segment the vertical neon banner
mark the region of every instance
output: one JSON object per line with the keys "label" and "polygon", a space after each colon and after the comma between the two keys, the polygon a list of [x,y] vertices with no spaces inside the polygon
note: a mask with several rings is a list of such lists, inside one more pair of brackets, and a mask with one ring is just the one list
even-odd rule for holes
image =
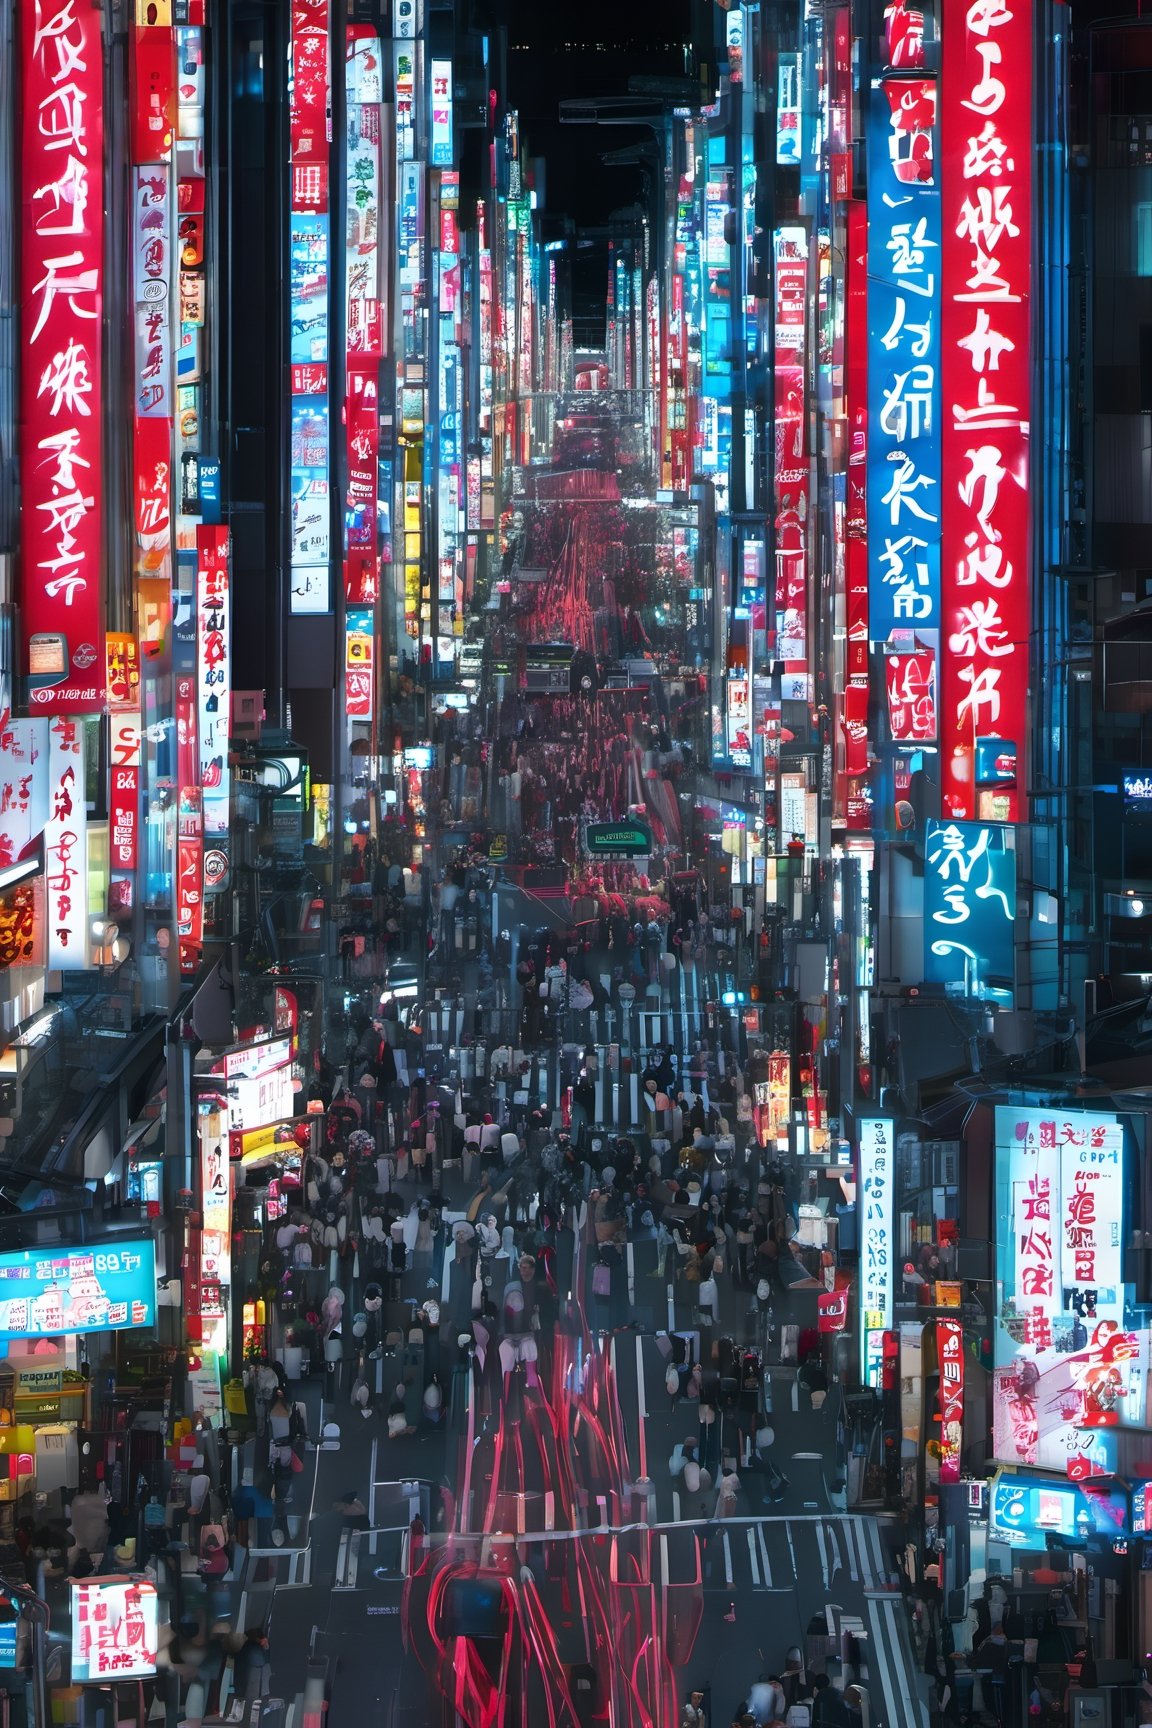
{"label": "vertical neon banner", "polygon": [[23,201],[21,252],[21,417],[22,555],[20,601],[31,705],[48,714],[97,712],[103,702],[102,555],[102,302],[104,277],[103,112],[103,51],[99,11],[64,0],[25,0],[20,10],[22,130],[20,173]]}
{"label": "vertical neon banner", "polygon": [[895,631],[937,631],[940,612],[941,473],[939,348],[941,251],[939,174],[936,158],[936,87],[932,78],[883,79],[875,88],[868,146],[869,196],[869,399],[868,475],[870,635],[882,643]]}
{"label": "vertical neon banner", "polygon": [[1025,816],[1017,766],[1027,721],[1030,615],[1029,441],[1033,7],[1030,0],[972,0],[956,4],[944,8],[942,112],[943,298],[943,551],[942,806],[948,817],[1019,821]]}

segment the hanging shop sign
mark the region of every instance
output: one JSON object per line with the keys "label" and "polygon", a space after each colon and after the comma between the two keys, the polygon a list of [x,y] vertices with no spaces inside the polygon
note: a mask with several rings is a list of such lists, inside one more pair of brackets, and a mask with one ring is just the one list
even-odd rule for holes
{"label": "hanging shop sign", "polygon": [[371,605],[377,599],[379,586],[377,548],[378,531],[379,437],[378,390],[374,362],[371,370],[348,369],[345,412],[347,473],[345,600],[351,606]]}
{"label": "hanging shop sign", "polygon": [[893,743],[935,743],[937,733],[936,653],[932,648],[917,647],[890,652],[883,658],[889,727]]}
{"label": "hanging shop sign", "polygon": [[328,211],[328,161],[331,126],[329,26],[329,0],[291,0],[291,75],[289,126],[291,165],[291,203],[293,211]]}
{"label": "hanging shop sign", "polygon": [[[1031,362],[1029,297],[1032,262],[1032,85],[1034,16],[1031,0],[991,6],[980,0],[944,7],[942,112],[942,268],[943,472],[949,477],[943,495],[941,789],[943,811],[957,819],[981,815],[975,768],[978,739],[995,737],[1014,758],[1023,741],[1027,720],[1030,621],[1029,444]],[[996,819],[1024,821],[1023,794],[1015,784],[999,788]]]}
{"label": "hanging shop sign", "polygon": [[929,820],[925,828],[925,980],[955,987],[963,995],[1011,1002],[1014,988],[1014,935],[1016,912],[1016,860],[1013,830],[984,824]]}
{"label": "hanging shop sign", "polygon": [[150,1328],[154,1322],[156,1283],[154,1246],[151,1239],[120,1241],[106,1247],[23,1251],[0,1254],[0,1339],[48,1337],[66,1332],[103,1332]]}
{"label": "hanging shop sign", "polygon": [[128,874],[135,871],[139,860],[139,828],[141,749],[141,717],[139,709],[117,709],[110,717],[109,778],[109,838],[111,867],[114,874]]}
{"label": "hanging shop sign", "polygon": [[869,275],[868,298],[869,364],[868,475],[870,635],[884,642],[894,629],[938,630],[940,621],[940,569],[941,475],[939,327],[940,323],[941,221],[936,139],[937,91],[932,78],[882,81],[874,90],[873,121],[869,128]]}
{"label": "hanging shop sign", "polygon": [[959,1483],[963,1435],[964,1381],[964,1343],[962,1322],[958,1319],[938,1319],[935,1330],[939,1383],[940,1433],[939,1448],[939,1479],[942,1484]]}
{"label": "hanging shop sign", "polygon": [[894,1290],[894,1146],[893,1125],[889,1119],[864,1118],[859,1121],[859,1198],[861,1229],[860,1280],[862,1381],[871,1388],[881,1387],[884,1334],[892,1325]]}
{"label": "hanging shop sign", "polygon": [[201,1187],[201,1263],[202,1283],[211,1282],[226,1290],[231,1281],[231,1182],[229,1162],[228,1120],[217,1108],[211,1108],[198,1114]]}
{"label": "hanging shop sign", "polygon": [[23,124],[20,175],[24,196],[21,248],[22,589],[21,616],[29,681],[28,702],[42,713],[97,713],[103,701],[102,556],[101,322],[103,279],[103,54],[100,11],[65,0],[44,0],[20,7]]}
{"label": "hanging shop sign", "polygon": [[82,721],[54,716],[49,724],[47,821],[44,830],[44,850],[48,968],[67,972],[89,969],[87,820]]}
{"label": "hanging shop sign", "polygon": [[291,562],[292,610],[297,613],[322,613],[331,609],[330,575],[329,418],[327,396],[293,397],[291,416]]}
{"label": "hanging shop sign", "polygon": [[432,59],[430,68],[431,84],[431,162],[433,167],[450,167],[453,160],[453,102],[451,61]]}
{"label": "hanging shop sign", "polygon": [[175,33],[170,24],[151,24],[136,22],[132,34],[132,81],[131,104],[132,131],[131,144],[133,163],[170,163],[177,121],[176,52]]}
{"label": "hanging shop sign", "polygon": [[780,166],[798,166],[800,160],[802,113],[801,56],[797,53],[780,53],[778,57],[776,139],[776,161]]}
{"label": "hanging shop sign", "polygon": [[170,169],[161,164],[133,169],[136,411],[141,418],[171,420],[174,410],[172,293],[174,232]]}
{"label": "hanging shop sign", "polygon": [[231,695],[229,561],[229,530],[222,526],[199,526],[196,531],[197,565],[197,731],[204,834],[218,836],[229,832],[229,773],[228,760]]}
{"label": "hanging shop sign", "polygon": [[71,1581],[72,1640],[71,1675],[73,1684],[118,1682],[152,1677],[156,1671],[158,1644],[158,1599],[155,1585],[143,1578],[93,1578]]}

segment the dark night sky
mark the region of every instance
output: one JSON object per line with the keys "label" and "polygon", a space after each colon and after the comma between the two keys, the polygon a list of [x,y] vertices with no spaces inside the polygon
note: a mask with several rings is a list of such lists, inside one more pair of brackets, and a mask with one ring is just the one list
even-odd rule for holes
{"label": "dark night sky", "polygon": [[[613,211],[637,204],[643,194],[639,169],[603,166],[601,155],[649,139],[649,131],[618,126],[576,126],[559,124],[559,103],[568,98],[626,95],[631,74],[682,76],[686,73],[684,46],[688,38],[688,0],[506,0],[508,25],[508,70],[510,99],[520,112],[522,133],[532,154],[546,158],[546,211],[555,216],[569,215],[577,224],[594,227],[606,222]],[[606,249],[599,243],[594,250],[582,250],[573,262],[577,317],[603,320],[607,270]]]}
{"label": "dark night sky", "polygon": [[687,0],[508,0],[508,63],[511,100],[519,109],[531,153],[547,157],[547,206],[551,212],[570,214],[578,223],[602,223],[613,209],[634,203],[640,195],[640,178],[636,170],[602,167],[600,155],[647,136],[624,128],[560,126],[558,104],[566,98],[625,94],[632,73],[684,75],[683,43],[687,35]]}

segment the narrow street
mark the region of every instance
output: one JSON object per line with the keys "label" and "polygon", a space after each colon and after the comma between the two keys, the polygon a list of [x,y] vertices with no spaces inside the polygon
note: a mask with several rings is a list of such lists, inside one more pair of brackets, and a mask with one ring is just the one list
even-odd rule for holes
{"label": "narrow street", "polygon": [[[790,1255],[767,1291],[735,1229],[770,1190],[753,1136],[731,1136],[748,1048],[741,1017],[716,1012],[749,983],[743,925],[710,900],[707,850],[681,814],[696,803],[708,719],[685,582],[668,522],[649,498],[621,495],[613,460],[619,428],[603,402],[566,398],[558,406],[560,460],[537,473],[508,526],[507,579],[476,621],[484,650],[480,716],[493,716],[490,747],[446,715],[443,787],[427,845],[439,868],[420,1019],[426,1099],[438,1119],[435,1169],[421,1172],[401,1157],[397,1212],[424,1193],[443,1219],[432,1258],[389,1280],[375,1349],[330,1369],[311,1427],[338,1426],[316,1457],[310,1523],[291,1508],[301,1548],[260,1560],[278,1586],[271,1604],[272,1694],[300,1698],[311,1658],[328,1658],[335,1706],[386,1724],[673,1723],[685,1686],[699,1686],[724,1724],[760,1674],[782,1671],[792,1647],[839,1685],[869,1685],[886,1728],[919,1728],[919,1706],[887,1526],[845,1513],[846,1428],[839,1384],[815,1395],[798,1374],[798,1343],[813,1352],[821,1281]],[[716,1152],[676,1168],[672,1117],[691,1106]],[[698,1179],[707,1170],[713,1196],[705,1223],[738,1264],[711,1248],[709,1285],[687,1279],[684,1260],[705,1252]],[[342,1263],[346,1314],[361,1313],[376,1278],[362,1254]],[[356,1530],[337,1504],[351,1494],[365,1510]],[[563,468],[573,447],[601,465]]]}

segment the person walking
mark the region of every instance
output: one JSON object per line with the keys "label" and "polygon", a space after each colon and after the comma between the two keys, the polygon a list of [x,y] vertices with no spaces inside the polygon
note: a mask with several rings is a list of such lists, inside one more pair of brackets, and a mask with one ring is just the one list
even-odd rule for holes
{"label": "person walking", "polygon": [[680,1724],[680,1728],[707,1728],[707,1719],[703,1708],[704,1694],[701,1690],[694,1690],[689,1693],[689,1697],[683,1708]]}

